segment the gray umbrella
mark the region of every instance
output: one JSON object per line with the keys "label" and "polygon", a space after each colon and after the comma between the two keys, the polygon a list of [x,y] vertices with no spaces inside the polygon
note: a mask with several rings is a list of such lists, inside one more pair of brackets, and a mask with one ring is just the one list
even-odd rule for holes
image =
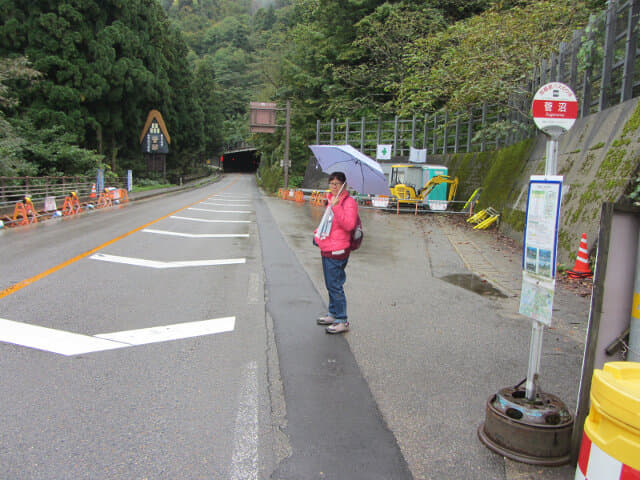
{"label": "gray umbrella", "polygon": [[380,164],[349,145],[311,145],[310,147],[323,171],[329,173],[336,171],[340,171],[345,174],[347,184],[356,191],[361,194],[390,195],[388,184]]}

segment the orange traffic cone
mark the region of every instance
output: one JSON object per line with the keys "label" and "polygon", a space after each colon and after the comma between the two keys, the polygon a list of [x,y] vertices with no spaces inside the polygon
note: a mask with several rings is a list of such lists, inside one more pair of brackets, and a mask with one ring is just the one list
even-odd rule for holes
{"label": "orange traffic cone", "polygon": [[94,183],[91,188],[90,198],[96,198],[97,196],[96,188],[96,184]]}
{"label": "orange traffic cone", "polygon": [[587,240],[586,233],[583,233],[577,255],[575,265],[573,270],[567,270],[567,275],[571,278],[590,278],[593,274],[589,266],[589,262],[587,246]]}

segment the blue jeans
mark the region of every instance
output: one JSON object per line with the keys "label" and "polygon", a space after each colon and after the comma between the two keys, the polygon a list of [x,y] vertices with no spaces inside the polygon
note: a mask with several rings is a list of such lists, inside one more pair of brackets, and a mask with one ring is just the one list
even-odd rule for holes
{"label": "blue jeans", "polygon": [[345,268],[349,258],[340,260],[326,257],[322,257],[322,263],[325,282],[329,297],[328,313],[339,322],[347,322],[347,304],[343,286],[346,280]]}

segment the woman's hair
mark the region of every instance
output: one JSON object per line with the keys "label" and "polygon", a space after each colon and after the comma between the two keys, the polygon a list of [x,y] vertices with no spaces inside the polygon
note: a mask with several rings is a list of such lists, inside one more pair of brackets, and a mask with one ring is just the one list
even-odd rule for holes
{"label": "woman's hair", "polygon": [[346,183],[346,177],[344,173],[339,171],[337,171],[331,173],[328,180],[329,182],[335,179],[336,179],[342,183]]}

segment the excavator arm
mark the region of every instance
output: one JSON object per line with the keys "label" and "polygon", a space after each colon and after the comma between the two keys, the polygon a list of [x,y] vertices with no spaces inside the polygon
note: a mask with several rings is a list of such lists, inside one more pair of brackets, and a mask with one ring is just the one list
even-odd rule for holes
{"label": "excavator arm", "polygon": [[448,197],[448,201],[452,201],[455,197],[457,191],[458,183],[458,178],[445,175],[438,175],[431,178],[419,192],[419,197],[421,200],[425,199],[430,192],[437,186],[443,183],[450,184],[449,192]]}

